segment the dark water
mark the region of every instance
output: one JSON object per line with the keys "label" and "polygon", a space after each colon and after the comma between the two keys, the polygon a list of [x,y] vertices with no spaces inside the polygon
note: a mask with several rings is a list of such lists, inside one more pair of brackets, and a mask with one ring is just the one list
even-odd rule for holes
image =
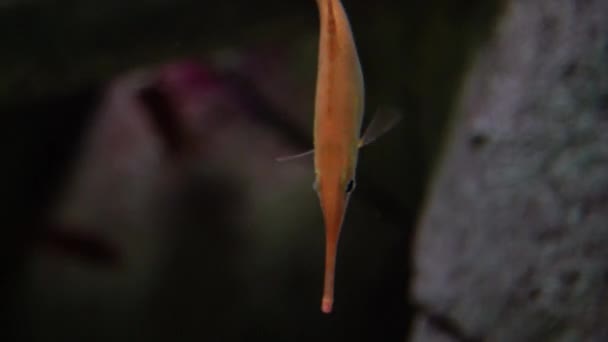
{"label": "dark water", "polygon": [[128,2],[62,1],[54,4],[40,1],[16,1],[0,4],[0,109],[7,120],[3,126],[7,140],[3,184],[6,208],[2,288],[7,317],[4,340],[37,341],[138,341],[173,340],[248,341],[405,341],[413,310],[408,298],[410,252],[416,222],[462,74],[475,47],[491,32],[498,5],[474,0],[465,6],[448,1],[342,1],[350,17],[366,81],[366,123],[377,108],[391,104],[405,114],[399,126],[361,152],[356,185],[343,229],[337,264],[335,312],[327,317],[320,312],[324,239],[320,209],[312,187],[313,171],[311,158],[277,164],[274,158],[310,149],[318,21],[314,1],[145,1]]}

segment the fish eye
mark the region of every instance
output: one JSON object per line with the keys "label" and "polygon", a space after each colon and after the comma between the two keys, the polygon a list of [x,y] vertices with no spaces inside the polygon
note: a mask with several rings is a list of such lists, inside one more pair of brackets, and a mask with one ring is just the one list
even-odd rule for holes
{"label": "fish eye", "polygon": [[351,179],[347,184],[346,188],[346,192],[347,194],[352,192],[353,191],[355,187],[355,183],[354,179]]}

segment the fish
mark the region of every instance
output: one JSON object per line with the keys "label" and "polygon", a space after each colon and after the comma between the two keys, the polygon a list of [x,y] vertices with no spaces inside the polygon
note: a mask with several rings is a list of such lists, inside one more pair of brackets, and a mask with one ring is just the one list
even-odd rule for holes
{"label": "fish", "polygon": [[362,137],[361,132],[364,113],[365,91],[363,74],[355,42],[347,14],[340,0],[316,0],[320,16],[320,35],[319,40],[313,140],[314,148],[314,165],[315,175],[314,188],[318,195],[325,225],[325,266],[323,292],[321,307],[323,313],[331,313],[333,309],[336,259],[339,237],[349,199],[356,186],[355,178],[359,149],[368,144],[389,130],[398,122],[400,117],[397,111],[393,109],[381,111],[382,115],[376,115]]}
{"label": "fish", "polygon": [[361,131],[364,114],[365,91],[363,74],[355,42],[347,14],[340,0],[316,0],[320,18],[320,28],[313,131],[313,149],[300,154],[277,158],[281,162],[300,158],[305,156],[314,155],[315,180],[312,186],[318,195],[325,226],[325,262],[323,292],[321,303],[321,312],[328,314],[333,311],[335,274],[337,251],[339,238],[350,196],[356,188],[355,177],[359,151],[395,126],[401,119],[400,113],[396,108],[388,107],[380,108],[361,136]]}
{"label": "fish", "polygon": [[316,0],[320,17],[320,30],[315,101],[315,114],[313,135],[315,180],[314,188],[318,195],[325,225],[326,242],[325,253],[325,266],[323,292],[321,307],[322,313],[331,313],[333,308],[335,271],[338,241],[350,195],[355,190],[355,172],[357,164],[360,135],[364,109],[364,81],[360,62],[350,24],[342,3],[338,0]]}

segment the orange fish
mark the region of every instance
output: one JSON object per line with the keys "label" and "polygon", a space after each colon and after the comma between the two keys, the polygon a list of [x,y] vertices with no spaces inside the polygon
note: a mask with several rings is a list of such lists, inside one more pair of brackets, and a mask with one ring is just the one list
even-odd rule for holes
{"label": "orange fish", "polygon": [[335,263],[338,239],[349,197],[355,186],[355,173],[360,143],[360,133],[364,108],[364,82],[358,55],[348,19],[340,0],[317,0],[320,16],[320,32],[315,111],[314,133],[315,187],[319,197],[326,228],[326,247],[324,287],[321,309],[324,313],[330,313],[333,308]]}
{"label": "orange fish", "polygon": [[314,130],[314,157],[316,178],[314,187],[318,194],[324,218],[326,233],[326,246],[324,288],[321,309],[324,313],[330,313],[333,309],[335,264],[339,236],[349,198],[355,187],[355,177],[359,148],[369,143],[392,128],[401,118],[396,110],[381,111],[374,119],[365,132],[364,136],[360,135],[364,111],[364,82],[358,54],[348,18],[340,0],[317,0],[320,16],[320,31]]}
{"label": "orange fish", "polygon": [[326,242],[324,286],[321,309],[324,313],[330,313],[333,309],[335,264],[339,236],[349,198],[355,187],[355,177],[359,148],[366,145],[393,127],[400,120],[400,115],[394,110],[380,112],[369,125],[364,136],[360,135],[364,111],[364,82],[358,55],[348,19],[340,0],[317,0],[320,17],[320,32],[315,107],[314,138],[314,150],[293,156],[280,158],[281,161],[294,159],[314,152],[315,176],[314,188],[318,194],[323,214],[326,233]]}

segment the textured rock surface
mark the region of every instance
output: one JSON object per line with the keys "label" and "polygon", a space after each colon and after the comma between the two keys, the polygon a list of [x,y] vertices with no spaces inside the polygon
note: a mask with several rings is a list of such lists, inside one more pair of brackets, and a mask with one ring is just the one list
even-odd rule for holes
{"label": "textured rock surface", "polygon": [[545,0],[539,1],[514,0],[509,2],[492,38],[481,50],[468,75],[457,109],[458,119],[447,142],[447,148],[436,175],[420,225],[415,246],[415,281],[411,293],[421,310],[411,341],[608,341],[608,95],[608,1]]}
{"label": "textured rock surface", "polygon": [[413,334],[412,338],[414,341],[422,341],[445,342],[458,342],[457,337],[451,336],[452,334],[441,329],[437,329],[435,325],[431,320],[426,317],[417,319],[413,325],[414,336]]}

